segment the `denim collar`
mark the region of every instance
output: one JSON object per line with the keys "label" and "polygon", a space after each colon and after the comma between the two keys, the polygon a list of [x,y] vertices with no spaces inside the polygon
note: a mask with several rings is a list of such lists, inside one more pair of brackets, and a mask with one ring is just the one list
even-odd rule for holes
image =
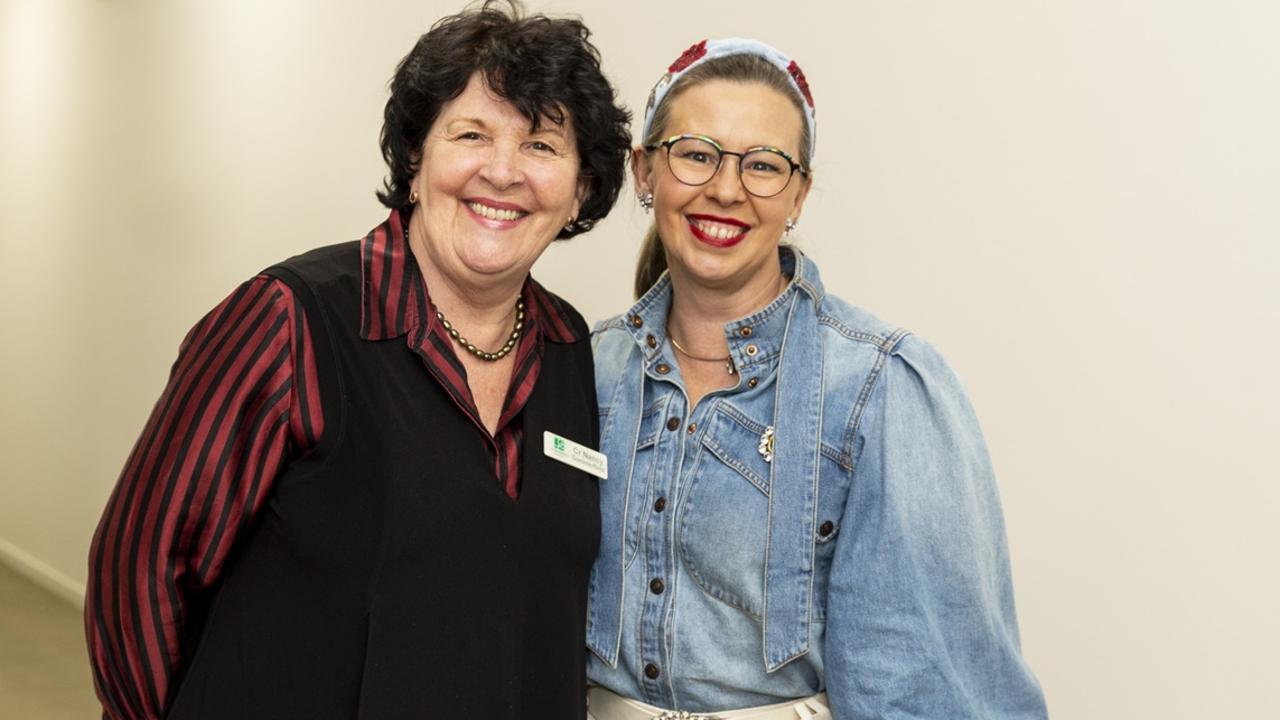
{"label": "denim collar", "polygon": [[[781,244],[778,249],[782,271],[791,278],[784,290],[765,307],[747,316],[725,324],[724,332],[734,366],[741,376],[768,374],[776,368],[786,331],[789,309],[796,297],[808,298],[816,308],[821,303],[824,291],[816,264],[795,247]],[[632,336],[645,359],[646,367],[665,362],[674,368],[674,352],[667,337],[667,321],[672,299],[670,273],[665,271],[656,283],[623,316],[622,323]]]}

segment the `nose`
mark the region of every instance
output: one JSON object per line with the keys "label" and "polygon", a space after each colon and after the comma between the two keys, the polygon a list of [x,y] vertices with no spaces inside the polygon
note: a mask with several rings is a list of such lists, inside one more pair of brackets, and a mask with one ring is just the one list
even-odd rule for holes
{"label": "nose", "polygon": [[705,185],[707,195],[722,205],[728,205],[746,201],[746,193],[736,166],[730,165],[730,160],[737,162],[742,161],[739,157],[725,154],[715,175]]}
{"label": "nose", "polygon": [[501,190],[523,181],[523,171],[521,166],[518,145],[512,143],[498,142],[491,146],[488,157],[480,169],[479,175],[497,189]]}

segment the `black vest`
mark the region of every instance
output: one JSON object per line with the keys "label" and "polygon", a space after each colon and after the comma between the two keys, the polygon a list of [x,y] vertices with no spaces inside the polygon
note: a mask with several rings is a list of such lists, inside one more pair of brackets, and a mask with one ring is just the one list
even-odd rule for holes
{"label": "black vest", "polygon": [[546,341],[538,383],[522,413],[525,434],[521,497],[513,502],[498,483],[488,445],[402,337],[370,342],[359,337],[361,300],[359,244],[354,242],[311,251],[266,271],[289,285],[306,311],[320,377],[325,427],[318,447],[291,462],[275,482],[266,504],[238,546],[206,611],[191,619],[193,639],[168,717],[176,720],[252,718],[344,719],[447,718],[584,718],[586,588],[600,529],[597,479],[543,456],[544,429],[598,448],[597,412],[588,332],[580,315],[563,305],[583,340],[569,345]]}

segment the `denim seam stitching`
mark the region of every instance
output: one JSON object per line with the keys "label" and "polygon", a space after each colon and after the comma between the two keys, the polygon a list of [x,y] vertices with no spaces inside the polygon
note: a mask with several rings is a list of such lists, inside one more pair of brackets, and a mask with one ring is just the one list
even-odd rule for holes
{"label": "denim seam stitching", "polygon": [[768,481],[749,468],[740,460],[733,456],[711,437],[704,435],[702,443],[714,455],[732,469],[735,470],[754,486],[767,498],[769,494]]}
{"label": "denim seam stitching", "polygon": [[818,318],[818,322],[831,328],[848,339],[874,345],[885,351],[890,351],[896,342],[895,336],[904,331],[900,328],[888,337],[853,329],[846,325],[839,319],[831,315],[821,314]]}
{"label": "denim seam stitching", "polygon": [[[716,409],[727,415],[732,420],[753,434],[762,434],[765,430],[766,426],[751,419],[732,406],[724,403],[719,403]],[[822,442],[820,448],[822,454],[843,467],[847,467],[841,451],[828,443]]]}
{"label": "denim seam stitching", "polygon": [[854,445],[870,395],[876,386],[889,357],[903,338],[910,334],[906,329],[899,328],[887,338],[883,339],[879,344],[880,350],[875,363],[863,385],[851,414],[850,423],[843,442],[849,461],[850,470],[852,473],[857,461],[853,456]]}
{"label": "denim seam stitching", "polygon": [[[806,633],[803,650],[783,651],[792,653],[773,663],[770,658],[769,635],[769,614],[770,606],[769,575],[774,527],[773,522],[774,498],[770,496],[767,517],[764,564],[764,576],[762,618],[761,624],[762,634],[762,656],[767,672],[773,672],[806,655],[811,648],[811,639],[808,634],[809,629],[806,623]],[[791,331],[796,312],[796,305],[792,304],[779,346],[785,347]],[[774,392],[774,408],[775,418],[781,400],[779,383]],[[771,485],[773,476],[778,472],[778,468],[770,463]],[[812,620],[812,608],[807,606],[804,610],[808,619]],[[808,593],[812,598],[812,573],[810,571]],[[802,275],[800,266],[797,266],[797,275]],[[811,551],[810,557],[811,569],[813,556]],[[815,313],[819,309],[815,305]]]}

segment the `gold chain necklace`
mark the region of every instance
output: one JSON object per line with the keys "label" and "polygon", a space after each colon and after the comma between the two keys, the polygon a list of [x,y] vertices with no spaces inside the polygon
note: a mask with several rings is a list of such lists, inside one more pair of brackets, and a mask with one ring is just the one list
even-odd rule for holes
{"label": "gold chain necklace", "polygon": [[736,370],[733,364],[731,356],[719,357],[708,357],[698,356],[691,353],[679,344],[673,336],[668,332],[668,338],[676,350],[683,355],[691,359],[704,362],[724,362],[729,375],[736,375]]}

